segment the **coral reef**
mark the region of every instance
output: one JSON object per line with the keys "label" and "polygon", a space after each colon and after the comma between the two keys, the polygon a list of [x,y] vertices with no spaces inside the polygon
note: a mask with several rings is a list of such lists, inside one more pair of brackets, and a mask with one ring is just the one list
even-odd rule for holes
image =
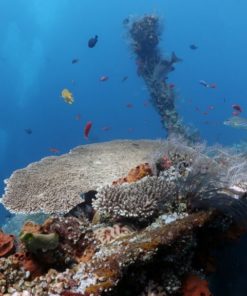
{"label": "coral reef", "polygon": [[[90,162],[87,163],[90,177],[98,174],[103,178],[102,182],[94,185],[94,189],[86,192],[81,192],[80,203],[63,215],[52,215],[40,225],[31,221],[26,221],[17,240],[17,253],[6,253],[0,259],[0,293],[7,296],[16,293],[25,293],[15,295],[72,295],[93,296],[106,295],[112,296],[147,295],[188,296],[211,295],[206,279],[207,272],[214,272],[216,263],[212,255],[214,248],[230,239],[236,239],[247,231],[247,207],[246,192],[242,189],[247,183],[245,175],[246,161],[242,154],[230,155],[230,151],[217,147],[208,149],[205,145],[197,145],[189,146],[178,138],[170,138],[166,141],[118,141],[111,144],[102,143],[101,147],[116,148],[122,151],[113,157],[123,157],[122,147],[129,147],[132,160],[127,157],[123,160],[124,172],[122,176],[104,175],[106,162],[97,163],[98,171],[94,167],[94,174],[90,172]],[[71,173],[70,168],[61,171],[61,181],[65,178],[63,174]],[[61,187],[55,192],[56,184],[51,182],[54,194],[59,195]],[[116,162],[107,164],[109,171],[112,166],[120,165]],[[38,187],[41,187],[40,178],[37,177]],[[75,187],[73,192],[79,192],[81,188]],[[141,158],[141,163],[134,162]],[[103,157],[107,151],[102,151]],[[65,154],[62,159],[67,159]]]}
{"label": "coral reef", "polygon": [[44,249],[45,250],[52,250],[57,248],[59,241],[58,243],[59,236],[55,233],[44,234],[36,233],[27,233],[25,232],[21,234],[20,239],[25,246],[28,251],[32,253],[36,253]]}
{"label": "coral reef", "polygon": [[197,296],[201,295],[208,296],[212,296],[208,286],[208,282],[207,281],[202,279],[195,275],[191,274],[192,275],[187,276],[185,280],[184,281],[182,289],[183,295],[184,296]]}
{"label": "coral reef", "polygon": [[142,140],[138,141],[124,140],[115,141],[79,146],[68,153],[60,156],[55,156],[47,157],[24,168],[14,172],[9,179],[5,181],[6,185],[5,192],[1,200],[4,206],[13,213],[66,213],[82,202],[81,195],[91,190],[95,190],[100,186],[110,184],[115,180],[128,174],[129,170],[138,165],[147,162],[147,156],[162,145],[162,141]]}
{"label": "coral reef", "polygon": [[165,208],[163,207],[169,207],[169,202],[173,201],[172,197],[174,196],[173,192],[175,191],[175,185],[166,178],[154,176],[148,176],[134,183],[127,184],[106,186],[99,189],[96,195],[96,200],[93,201],[93,206],[95,210],[99,212],[102,216],[117,220],[122,217],[130,218],[134,218],[140,221],[145,220],[158,215],[159,211]]}
{"label": "coral reef", "polygon": [[14,251],[15,247],[14,236],[12,235],[6,234],[1,231],[0,232],[0,257],[2,257],[8,255]]}
{"label": "coral reef", "polygon": [[96,239],[98,239],[102,245],[106,244],[111,243],[116,240],[127,235],[129,235],[133,233],[133,229],[132,229],[128,226],[117,224],[112,225],[114,226],[101,227],[93,231]]}
{"label": "coral reef", "polygon": [[119,184],[120,185],[124,183],[132,183],[137,181],[141,179],[146,176],[150,176],[153,175],[152,169],[149,163],[143,163],[145,164],[141,164],[130,170],[127,176],[120,178],[117,180],[113,181],[113,183],[111,184],[115,185]]}
{"label": "coral reef", "polygon": [[174,134],[181,135],[188,140],[194,142],[199,139],[198,132],[193,131],[184,126],[180,118],[175,105],[176,94],[174,88],[167,82],[168,74],[175,69],[174,67],[176,63],[183,61],[174,54],[174,51],[169,59],[162,57],[161,52],[158,47],[162,31],[158,16],[152,15],[146,15],[139,19],[129,20],[124,23],[128,31],[131,41],[132,49],[136,56],[137,71],[138,75],[142,77],[150,93],[151,101],[161,118],[162,125],[166,130],[169,135]]}

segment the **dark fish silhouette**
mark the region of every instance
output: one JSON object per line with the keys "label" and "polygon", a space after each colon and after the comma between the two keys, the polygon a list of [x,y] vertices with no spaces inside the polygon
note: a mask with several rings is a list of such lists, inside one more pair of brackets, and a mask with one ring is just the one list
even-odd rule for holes
{"label": "dark fish silhouette", "polygon": [[93,48],[96,44],[98,40],[98,36],[96,34],[95,37],[89,39],[88,42],[88,46],[89,48]]}
{"label": "dark fish silhouette", "polygon": [[174,64],[181,62],[182,62],[182,59],[176,56],[175,52],[172,52],[171,57],[169,60],[165,59],[160,61],[155,67],[154,69],[153,76],[156,81],[160,81],[166,79],[169,72],[175,71]]}
{"label": "dark fish silhouette", "polygon": [[73,59],[72,62],[72,64],[75,64],[79,62],[79,59]]}
{"label": "dark fish silhouette", "polygon": [[194,50],[198,49],[198,46],[194,45],[196,44],[191,44],[190,47],[190,49]]}
{"label": "dark fish silhouette", "polygon": [[32,131],[33,132],[31,128],[27,128],[23,130],[25,131],[25,132],[30,135],[31,133],[32,135]]}

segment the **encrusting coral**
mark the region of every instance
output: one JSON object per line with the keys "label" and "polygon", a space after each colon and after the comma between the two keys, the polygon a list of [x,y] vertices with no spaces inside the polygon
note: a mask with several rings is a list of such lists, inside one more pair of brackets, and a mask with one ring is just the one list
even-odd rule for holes
{"label": "encrusting coral", "polygon": [[187,276],[184,281],[183,283],[182,290],[183,296],[212,296],[212,294],[209,289],[207,281],[202,279],[196,275],[190,274],[192,275]]}
{"label": "encrusting coral", "polygon": [[4,257],[4,256],[8,255],[14,251],[15,247],[15,243],[14,241],[15,239],[13,235],[6,234],[1,231],[0,232],[0,257]]}
{"label": "encrusting coral", "polygon": [[113,181],[113,183],[111,184],[115,185],[119,184],[120,185],[124,183],[132,183],[137,181],[145,177],[146,176],[152,176],[153,174],[152,169],[149,163],[145,163],[137,166],[129,171],[127,176],[120,178],[117,180]]}

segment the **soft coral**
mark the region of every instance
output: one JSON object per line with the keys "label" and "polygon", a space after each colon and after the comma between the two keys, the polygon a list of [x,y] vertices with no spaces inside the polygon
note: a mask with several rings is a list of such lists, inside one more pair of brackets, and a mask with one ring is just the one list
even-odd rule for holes
{"label": "soft coral", "polygon": [[183,296],[213,296],[208,287],[208,283],[207,281],[202,279],[196,275],[191,274],[186,277],[183,283],[182,290]]}

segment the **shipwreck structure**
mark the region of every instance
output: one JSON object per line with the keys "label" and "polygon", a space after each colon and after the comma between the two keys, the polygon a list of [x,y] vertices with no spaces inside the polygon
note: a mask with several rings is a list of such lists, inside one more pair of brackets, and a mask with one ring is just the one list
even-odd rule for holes
{"label": "shipwreck structure", "polygon": [[158,113],[161,119],[162,125],[167,132],[168,136],[174,134],[181,135],[188,140],[194,142],[198,140],[199,136],[198,132],[184,125],[176,109],[175,103],[176,95],[174,85],[167,81],[169,73],[175,70],[175,65],[183,60],[178,58],[174,52],[172,53],[170,58],[165,58],[161,53],[159,46],[162,31],[158,16],[152,15],[148,15],[138,19],[131,20],[127,19],[123,22],[128,31],[131,47],[136,57],[137,73],[140,77],[142,77],[149,91],[152,104]]}

